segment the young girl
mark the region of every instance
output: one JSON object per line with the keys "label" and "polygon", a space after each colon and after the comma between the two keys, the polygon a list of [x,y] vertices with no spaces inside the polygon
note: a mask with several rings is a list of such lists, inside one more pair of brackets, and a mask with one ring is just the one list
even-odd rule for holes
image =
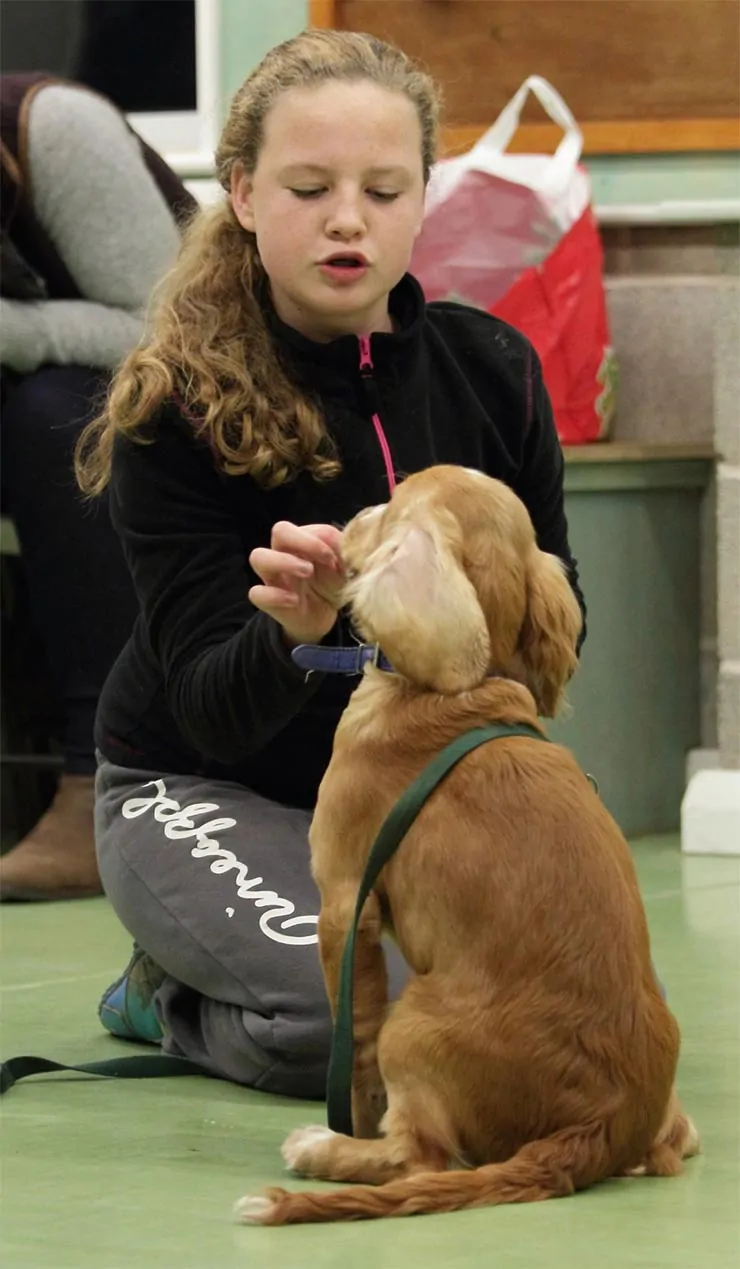
{"label": "young girl", "polygon": [[[341,583],[338,528],[365,506],[385,501],[401,476],[441,462],[470,466],[510,483],[529,508],[541,548],[562,557],[580,598],[563,509],[562,457],[536,356],[522,335],[487,314],[448,302],[426,306],[419,285],[406,271],[423,215],[424,190],[435,155],[438,103],[431,80],[398,50],[366,35],[311,30],[271,51],[236,94],[216,157],[224,201],[195,220],[166,289],[150,341],[126,359],[113,385],[105,415],[88,435],[78,463],[83,488],[94,494],[110,483],[111,508],[141,604],[136,630],[109,678],[98,712],[97,846],[104,889],[138,946],[128,970],[101,1002],[101,1020],[114,1034],[154,1040],[232,1080],[280,1093],[322,1097],[330,1042],[330,1018],[317,955],[318,896],[310,876],[307,830],[337,723],[357,679],[298,669],[290,653],[297,643],[353,644],[353,634],[333,599]],[[402,966],[391,956],[391,989],[402,981]]]}

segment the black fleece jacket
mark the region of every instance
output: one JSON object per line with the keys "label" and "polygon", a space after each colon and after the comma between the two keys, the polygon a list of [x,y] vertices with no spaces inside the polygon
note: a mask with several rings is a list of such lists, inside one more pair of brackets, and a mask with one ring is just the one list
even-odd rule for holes
{"label": "black fleece jacket", "polygon": [[[96,745],[110,761],[134,768],[232,779],[285,804],[311,808],[330,755],[335,728],[357,679],[304,673],[293,665],[276,623],[250,606],[246,592],[256,580],[247,562],[253,547],[268,544],[275,521],[344,524],[363,507],[388,500],[388,461],[399,479],[437,463],[463,464],[503,480],[517,492],[530,512],[541,548],[563,559],[585,616],[563,510],[563,460],[536,354],[522,334],[482,311],[451,303],[426,304],[418,284],[408,274],[390,295],[396,333],[371,335],[371,364],[360,374],[360,343],[353,335],[316,345],[270,314],[271,331],[295,380],[319,398],[343,465],[339,478],[320,484],[305,473],[278,489],[265,492],[249,477],[224,476],[178,404],[167,403],[147,430],[155,439],[146,445],[119,437],[114,450],[110,506],[139,597],[140,617],[100,696],[96,732]],[[342,620],[335,639],[349,643],[351,636]]]}

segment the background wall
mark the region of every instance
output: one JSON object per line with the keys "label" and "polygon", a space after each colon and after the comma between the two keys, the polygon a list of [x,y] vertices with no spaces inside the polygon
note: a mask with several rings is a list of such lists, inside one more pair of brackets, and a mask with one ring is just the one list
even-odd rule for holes
{"label": "background wall", "polygon": [[224,109],[230,97],[265,53],[274,45],[296,34],[308,25],[308,5],[306,0],[220,0],[221,70],[222,97]]}

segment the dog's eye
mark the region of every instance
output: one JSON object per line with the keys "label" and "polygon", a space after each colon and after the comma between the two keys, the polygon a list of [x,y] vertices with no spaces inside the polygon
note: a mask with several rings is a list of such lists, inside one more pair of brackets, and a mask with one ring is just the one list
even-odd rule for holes
{"label": "dog's eye", "polygon": [[350,567],[345,568],[345,576],[348,581],[354,580],[358,575],[358,570]]}

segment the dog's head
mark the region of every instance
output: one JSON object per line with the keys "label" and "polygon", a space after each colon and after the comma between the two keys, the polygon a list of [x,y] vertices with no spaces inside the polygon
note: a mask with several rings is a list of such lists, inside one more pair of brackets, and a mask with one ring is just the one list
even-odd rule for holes
{"label": "dog's head", "polygon": [[407,478],[395,491],[389,503],[363,510],[343,531],[342,553],[348,576],[346,595],[356,626],[366,640],[378,643],[399,672],[419,686],[448,695],[478,687],[490,672],[512,673],[526,681],[543,716],[555,714],[564,688],[577,663],[575,648],[582,616],[559,559],[538,550],[531,520],[522,502],[507,486],[478,472],[454,466],[437,466]]}

